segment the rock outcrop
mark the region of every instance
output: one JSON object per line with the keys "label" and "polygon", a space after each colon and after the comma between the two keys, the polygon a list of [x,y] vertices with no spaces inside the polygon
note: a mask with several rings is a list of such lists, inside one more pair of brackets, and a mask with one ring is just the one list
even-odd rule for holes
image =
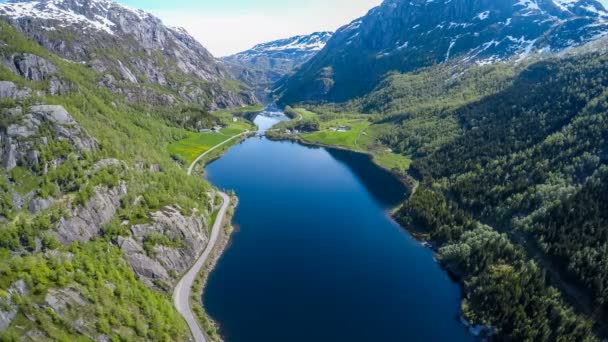
{"label": "rock outcrop", "polygon": [[57,74],[58,70],[56,66],[47,60],[34,54],[25,53],[21,54],[13,54],[6,60],[5,65],[15,73],[30,81],[43,81],[48,80],[53,76]]}
{"label": "rock outcrop", "polygon": [[[4,168],[11,170],[20,164],[29,167],[37,166],[39,162],[39,152],[36,148],[47,143],[48,138],[68,141],[78,151],[88,151],[98,149],[98,144],[73,118],[62,106],[48,105],[37,105],[29,108],[27,114],[23,115],[20,106],[3,112],[7,117],[8,125],[3,126],[0,123],[0,160]],[[50,128],[52,137],[43,137],[42,126]],[[58,160],[52,163],[56,166],[62,161]]]}
{"label": "rock outcrop", "polygon": [[[162,280],[168,283],[172,283],[176,281],[172,276],[181,274],[188,270],[205,248],[209,241],[208,230],[208,224],[201,215],[185,216],[177,209],[173,207],[167,207],[151,215],[152,223],[135,225],[131,227],[131,237],[119,239],[118,243],[124,253],[127,260],[136,273],[150,284],[154,280]],[[155,245],[151,253],[147,254],[143,247],[147,238],[154,234],[165,236],[172,241],[179,242],[174,246],[166,246],[159,244]]]}
{"label": "rock outcrop", "polygon": [[32,95],[32,90],[28,88],[24,88],[20,89],[15,83],[8,81],[0,81],[0,100],[7,99],[20,100],[28,97]]}
{"label": "rock outcrop", "polygon": [[6,330],[10,325],[14,319],[17,313],[17,306],[13,303],[14,296],[23,296],[27,294],[28,290],[27,286],[23,280],[19,280],[12,284],[7,292],[7,297],[0,300],[0,331]]}
{"label": "rock outcrop", "polygon": [[103,225],[108,224],[116,214],[121,204],[121,200],[127,193],[127,188],[124,183],[113,189],[97,188],[94,194],[85,206],[74,209],[71,214],[69,219],[62,218],[58,224],[54,233],[58,241],[64,245],[68,245],[75,241],[80,242],[86,242],[99,235]]}

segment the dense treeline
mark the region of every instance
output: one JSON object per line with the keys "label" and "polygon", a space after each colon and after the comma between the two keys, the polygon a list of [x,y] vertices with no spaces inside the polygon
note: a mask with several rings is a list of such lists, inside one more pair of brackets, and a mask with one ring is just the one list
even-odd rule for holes
{"label": "dense treeline", "polygon": [[450,112],[458,124],[458,132],[452,139],[436,141],[432,135],[430,142],[437,148],[420,151],[416,144],[407,143],[411,149],[403,152],[416,151],[419,158],[413,163],[413,172],[424,182],[396,216],[405,226],[426,227],[429,238],[441,246],[441,256],[447,265],[461,274],[465,280],[466,298],[463,306],[466,316],[474,322],[494,326],[502,338],[517,340],[581,340],[590,335],[590,325],[564,306],[557,290],[548,286],[541,267],[528,259],[525,247],[515,246],[506,236],[480,226],[477,220],[489,223],[497,229],[532,238],[561,270],[575,280],[595,298],[599,309],[608,303],[608,196],[608,171],[605,166],[608,159],[608,57],[593,53],[539,62],[527,67],[514,79],[509,87],[477,101],[468,103]]}
{"label": "dense treeline", "polygon": [[432,155],[417,162],[416,167],[425,176],[445,184],[445,192],[470,212],[505,229],[519,229],[533,232],[547,253],[555,258],[565,271],[590,290],[600,305],[608,301],[605,263],[606,223],[601,214],[605,200],[597,192],[607,185],[603,172],[592,177],[607,160],[606,139],[608,135],[608,101],[605,95],[608,84],[608,57],[591,55],[583,57],[539,63],[526,70],[509,90],[457,111],[465,130],[461,136]]}
{"label": "dense treeline", "polygon": [[533,219],[532,230],[542,243],[547,253],[558,259],[559,263],[593,292],[598,303],[602,305],[608,304],[608,168],[602,167],[578,192],[566,200],[558,203]]}
{"label": "dense treeline", "polygon": [[415,226],[417,230],[425,230],[432,240],[443,246],[439,251],[442,262],[453,272],[463,279],[465,286],[465,299],[462,306],[463,314],[471,323],[486,326],[497,340],[514,341],[591,341],[595,340],[591,331],[592,326],[591,322],[577,315],[564,304],[557,290],[548,286],[543,271],[533,262],[527,260],[523,250],[512,243],[508,237],[476,222],[454,203],[446,199],[440,192],[421,186],[396,214],[397,220],[405,226]]}

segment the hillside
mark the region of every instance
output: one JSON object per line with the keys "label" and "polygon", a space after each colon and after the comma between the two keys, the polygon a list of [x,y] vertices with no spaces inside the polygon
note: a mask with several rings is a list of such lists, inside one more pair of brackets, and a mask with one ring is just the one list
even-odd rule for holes
{"label": "hillside", "polygon": [[321,50],[332,36],[332,32],[316,32],[309,35],[302,35],[265,43],[257,45],[251,49],[237,54],[222,58],[228,67],[238,79],[254,88],[258,90],[259,95],[266,98],[271,91],[274,84],[287,75],[291,74],[296,68],[306,62]]}
{"label": "hillside", "polygon": [[[155,341],[185,341],[190,339],[190,331],[172,304],[171,292],[181,275],[188,270],[208,243],[212,217],[217,208],[216,192],[200,177],[187,177],[180,155],[170,151],[170,145],[193,136],[198,129],[221,123],[229,125],[233,115],[211,114],[206,109],[247,103],[253,97],[226,89],[236,85],[212,58],[205,65],[206,51],[184,33],[166,28],[156,19],[105,1],[90,1],[73,23],[66,6],[79,6],[67,1],[19,2],[0,5],[3,11],[12,6],[28,12],[3,16],[9,21],[0,23],[0,194],[0,340],[72,341],[109,340]],[[100,18],[90,11],[105,11],[111,20],[102,27],[86,18]],[[213,327],[206,326],[210,340],[218,339]],[[190,87],[192,98],[180,93],[180,86]],[[242,128],[227,126],[230,133],[240,132]],[[137,45],[127,31],[139,36]],[[128,20],[142,20],[135,25]]]}
{"label": "hillside", "polygon": [[389,71],[406,72],[447,62],[487,64],[494,61],[523,58],[533,52],[559,52],[595,39],[607,33],[606,11],[599,2],[590,0],[572,1],[551,0],[499,1],[473,0],[443,0],[437,1],[415,0],[386,0],[378,7],[373,9],[365,16],[339,29],[331,38],[324,49],[299,69],[297,73],[278,84],[277,94],[284,104],[321,101],[340,102],[364,95],[376,87]]}

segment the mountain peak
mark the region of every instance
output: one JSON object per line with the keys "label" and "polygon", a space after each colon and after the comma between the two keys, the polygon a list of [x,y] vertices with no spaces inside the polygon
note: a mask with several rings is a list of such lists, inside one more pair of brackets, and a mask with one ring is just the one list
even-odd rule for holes
{"label": "mountain peak", "polygon": [[[12,19],[31,18],[58,22],[63,26],[78,25],[85,29],[91,29],[104,32],[111,35],[115,34],[116,23],[112,21],[111,10],[117,10],[130,15],[141,20],[153,17],[148,13],[141,10],[135,10],[110,0],[12,0],[8,2],[0,4],[0,16],[7,17]],[[47,28],[53,31],[53,26]]]}
{"label": "mountain peak", "polygon": [[485,64],[512,58],[522,58],[533,52],[557,52],[586,43],[608,34],[608,14],[602,4],[595,0],[385,0],[381,5],[369,11],[367,15],[339,29],[327,43],[327,47],[305,65],[280,88],[286,90],[285,101],[320,100],[343,101],[371,90],[390,71],[408,72],[423,67],[449,62]]}
{"label": "mountain peak", "polygon": [[333,33],[331,32],[315,32],[308,35],[299,35],[288,38],[277,40],[256,45],[250,50],[243,52],[248,53],[254,52],[257,53],[264,53],[272,51],[292,51],[307,52],[305,51],[313,52],[320,51],[325,45]]}

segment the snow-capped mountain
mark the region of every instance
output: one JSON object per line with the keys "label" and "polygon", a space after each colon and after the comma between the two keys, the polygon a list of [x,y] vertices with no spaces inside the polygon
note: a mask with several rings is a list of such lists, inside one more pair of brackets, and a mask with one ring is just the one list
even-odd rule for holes
{"label": "snow-capped mountain", "polygon": [[132,9],[109,0],[13,0],[6,3],[0,3],[0,17],[21,32],[52,52],[66,59],[88,65],[103,76],[99,83],[117,93],[122,93],[136,101],[170,102],[169,97],[151,98],[149,88],[142,87],[134,94],[128,85],[139,84],[154,84],[168,88],[183,100],[205,104],[211,109],[255,102],[254,94],[243,91],[239,93],[225,88],[224,81],[233,77],[205,48],[184,30],[165,26],[161,20],[146,12]]}
{"label": "snow-capped mountain", "polygon": [[301,67],[297,73],[279,85],[284,102],[311,100],[324,100],[341,101],[363,94],[373,88],[386,73],[392,71],[408,72],[418,68],[447,62],[486,63],[513,58],[521,58],[535,52],[558,52],[596,39],[608,33],[608,13],[600,2],[593,0],[385,0],[382,5],[373,9],[365,16],[341,28],[333,36],[322,51]]}
{"label": "snow-capped mountain", "polygon": [[268,56],[274,54],[313,54],[321,50],[332,36],[332,32],[316,32],[309,35],[301,35],[288,38],[260,44],[255,46],[251,49],[226,58],[235,59],[249,59],[261,56]]}
{"label": "snow-capped mountain", "polygon": [[226,63],[235,76],[259,90],[262,93],[268,90],[268,86],[276,82],[285,76],[289,74],[296,68],[310,59],[321,50],[332,36],[332,32],[316,32],[309,35],[301,35],[257,45],[251,49],[234,55],[223,58]]}

